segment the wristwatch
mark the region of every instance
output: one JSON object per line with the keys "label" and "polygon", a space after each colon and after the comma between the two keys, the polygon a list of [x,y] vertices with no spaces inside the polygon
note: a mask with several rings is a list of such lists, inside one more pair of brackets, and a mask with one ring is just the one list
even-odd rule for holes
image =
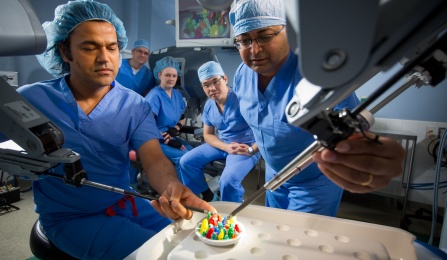
{"label": "wristwatch", "polygon": [[252,155],[256,154],[255,153],[254,149],[251,147],[248,148],[248,153]]}

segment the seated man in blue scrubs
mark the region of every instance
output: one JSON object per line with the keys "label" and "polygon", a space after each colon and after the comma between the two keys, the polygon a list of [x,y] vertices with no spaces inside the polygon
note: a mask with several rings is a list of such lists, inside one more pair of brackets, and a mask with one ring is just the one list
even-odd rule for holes
{"label": "seated man in blue scrubs", "polygon": [[[241,115],[239,108],[239,102],[235,94],[227,85],[227,78],[220,64],[214,61],[209,61],[201,66],[198,70],[198,76],[205,93],[209,98],[205,104],[201,119],[204,124],[203,134],[205,143],[195,148],[187,153],[180,159],[180,163],[183,183],[190,188],[193,192],[202,194],[202,198],[206,201],[216,200],[216,196],[208,187],[203,171],[204,167],[212,161],[226,159],[226,165],[221,175],[219,182],[221,201],[242,202],[245,190],[242,185],[242,181],[256,164],[260,158],[252,131]],[[218,133],[216,137],[215,133],[216,129]]]}
{"label": "seated man in blue scrubs", "polygon": [[[236,71],[234,80],[233,89],[239,100],[242,115],[253,131],[258,148],[266,164],[266,181],[271,180],[274,176],[313,142],[313,135],[288,123],[285,114],[286,107],[293,96],[295,87],[302,78],[299,71],[298,57],[291,51],[287,39],[285,4],[283,0],[248,0],[246,1],[236,1],[230,13],[230,21],[234,29],[235,43],[243,62]],[[312,164],[273,191],[266,191],[266,205],[270,207],[334,216],[336,216],[344,187],[356,192],[367,192],[384,186],[392,178],[401,173],[404,154],[403,148],[396,142],[386,138],[380,138],[382,145],[368,141],[364,137],[340,142],[335,151],[323,151],[312,158],[321,165]],[[334,109],[346,108],[352,109],[360,102],[353,92],[352,94]]]}
{"label": "seated man in blue scrubs", "polygon": [[149,41],[141,39],[134,42],[133,50],[132,48],[131,52],[132,56],[130,59],[122,59],[122,61],[116,80],[118,82],[125,87],[133,90],[143,96],[146,96],[149,91],[156,86],[155,80],[151,70],[146,66],[150,56],[150,52]]}
{"label": "seated man in blue scrubs", "polygon": [[[182,204],[213,210],[211,206],[196,196],[178,180],[173,166],[160,149],[159,140],[161,136],[155,124],[150,106],[141,95],[124,87],[114,80],[119,70],[120,50],[124,49],[127,43],[126,33],[122,22],[107,5],[94,1],[84,0],[69,2],[56,8],[54,20],[42,24],[48,40],[46,52],[37,56],[40,63],[55,79],[26,85],[18,89],[19,93],[44,114],[63,132],[65,139],[64,147],[71,149],[81,154],[81,161],[89,180],[125,190],[130,190],[128,169],[129,165],[129,153],[131,149],[138,151],[144,169],[151,185],[161,196],[158,201],[151,201],[108,191],[88,186],[75,187],[65,184],[62,179],[42,175],[38,180],[33,182],[33,193],[40,224],[46,236],[61,250],[79,259],[123,259],[137,249],[174,219],[192,217],[192,212],[186,209]],[[64,176],[63,164],[49,171]]]}
{"label": "seated man in blue scrubs", "polygon": [[180,177],[181,171],[179,163],[181,157],[188,151],[192,149],[192,146],[182,139],[177,137],[181,128],[182,128],[185,123],[184,112],[186,108],[186,104],[181,93],[176,89],[174,87],[180,74],[180,67],[177,61],[172,56],[167,56],[156,62],[154,73],[155,78],[159,85],[149,92],[149,93],[145,98],[151,106],[155,119],[158,128],[163,137],[161,144],[161,148],[168,159],[170,159],[176,168],[178,176]]}

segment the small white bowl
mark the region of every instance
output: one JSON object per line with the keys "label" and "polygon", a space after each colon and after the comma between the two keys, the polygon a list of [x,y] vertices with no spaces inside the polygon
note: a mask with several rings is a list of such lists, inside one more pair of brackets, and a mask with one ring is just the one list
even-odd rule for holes
{"label": "small white bowl", "polygon": [[235,221],[234,223],[238,225],[240,232],[237,237],[233,239],[219,240],[208,239],[199,232],[202,221],[201,220],[197,226],[196,225],[195,232],[197,236],[198,236],[200,240],[207,244],[214,246],[227,246],[235,244],[239,241],[244,234],[245,233],[245,229],[243,225],[239,222]]}

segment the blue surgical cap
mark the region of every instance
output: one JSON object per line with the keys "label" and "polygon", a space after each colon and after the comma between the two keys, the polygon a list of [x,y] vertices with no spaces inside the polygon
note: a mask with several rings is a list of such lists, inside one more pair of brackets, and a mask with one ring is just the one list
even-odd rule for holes
{"label": "blue surgical cap", "polygon": [[209,79],[216,76],[224,76],[225,74],[220,64],[214,61],[209,61],[202,65],[198,70],[198,75],[200,82],[202,82],[207,79]]}
{"label": "blue surgical cap", "polygon": [[53,21],[44,22],[42,26],[45,31],[47,38],[47,47],[45,52],[36,56],[40,64],[51,74],[56,77],[60,77],[70,72],[69,64],[64,62],[58,48],[58,44],[64,41],[77,26],[83,22],[93,20],[100,20],[108,22],[114,26],[117,34],[119,50],[123,50],[127,45],[128,40],[126,36],[126,32],[122,22],[108,5],[91,0],[80,0],[76,1],[70,1],[66,4],[60,5],[55,9],[55,17]]}
{"label": "blue surgical cap", "polygon": [[281,25],[286,25],[286,13],[284,4],[284,0],[236,0],[235,4],[231,10],[229,15],[235,36],[265,27]]}
{"label": "blue surgical cap", "polygon": [[135,41],[133,49],[135,49],[139,47],[142,47],[147,49],[150,50],[149,46],[149,42],[147,40],[141,39],[136,41]]}
{"label": "blue surgical cap", "polygon": [[159,72],[163,71],[166,68],[171,67],[176,69],[179,77],[181,75],[180,71],[180,67],[178,63],[174,58],[170,56],[167,56],[161,59],[156,62],[155,67],[153,71],[155,78],[157,81],[161,81],[160,80],[158,76]]}

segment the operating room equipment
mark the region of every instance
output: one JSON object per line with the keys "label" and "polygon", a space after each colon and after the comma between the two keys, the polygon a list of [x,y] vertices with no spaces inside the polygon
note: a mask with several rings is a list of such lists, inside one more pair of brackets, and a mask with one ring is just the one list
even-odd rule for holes
{"label": "operating room equipment", "polygon": [[[46,172],[42,174],[58,178],[63,178],[66,184],[72,185],[78,187],[85,185],[100,189],[131,196],[146,199],[150,201],[159,199],[159,195],[153,196],[139,193],[122,189],[108,185],[103,184],[87,180],[87,176],[86,172],[79,168],[79,169],[70,170],[66,171],[67,175],[63,176]],[[206,214],[210,211],[195,207],[186,205],[182,205],[189,210]],[[72,166],[77,167],[82,167],[78,164],[74,164],[67,166],[70,167]],[[75,172],[77,173],[74,176],[69,174]]]}
{"label": "operating room equipment", "polygon": [[[139,248],[136,256],[136,260],[151,259],[280,259],[326,259],[330,260],[363,259],[430,259],[426,257],[419,257],[418,243],[414,243],[415,236],[404,230],[397,228],[368,223],[294,211],[273,208],[257,205],[250,205],[237,216],[237,221],[243,224],[245,228],[244,233],[237,244],[229,247],[220,247],[210,246],[199,241],[195,231],[198,224],[203,219],[203,215],[196,214],[189,220],[178,220],[167,226]],[[212,203],[218,212],[229,212],[238,205],[238,203],[221,201]]]}

